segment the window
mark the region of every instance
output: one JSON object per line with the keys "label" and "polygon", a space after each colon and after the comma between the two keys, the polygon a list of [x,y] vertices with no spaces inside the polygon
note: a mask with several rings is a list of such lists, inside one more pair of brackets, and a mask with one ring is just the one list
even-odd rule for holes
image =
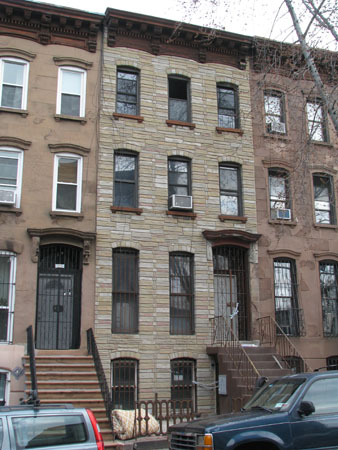
{"label": "window", "polygon": [[179,253],[171,253],[169,258],[170,274],[170,333],[177,335],[177,334],[188,335],[194,333],[194,288],[193,265],[193,256],[189,254]]}
{"label": "window", "polygon": [[234,129],[239,128],[239,119],[238,96],[238,92],[237,88],[232,87],[220,84],[218,84],[217,87],[218,113],[218,123],[219,127],[226,128],[230,128]]}
{"label": "window", "polygon": [[[8,400],[9,389],[10,373],[6,371],[0,370],[0,406],[4,406],[8,404],[9,398]],[[0,440],[0,446],[1,444],[1,438]],[[1,437],[1,432],[0,435]]]}
{"label": "window", "polygon": [[193,383],[196,381],[195,368],[195,361],[190,359],[185,359],[177,359],[171,360],[171,401],[172,399],[174,409],[187,408],[193,411],[196,411],[196,384]]}
{"label": "window", "polygon": [[28,75],[29,64],[25,61],[13,58],[2,58],[0,61],[0,82],[1,86],[0,97],[0,106],[15,109],[26,109],[27,105]]}
{"label": "window", "polygon": [[315,219],[316,224],[336,224],[335,203],[332,177],[330,175],[322,174],[313,174],[314,199]]}
{"label": "window", "polygon": [[224,215],[235,216],[239,216],[243,214],[242,208],[241,185],[241,171],[239,166],[221,164],[219,167],[220,197],[221,214]]}
{"label": "window", "polygon": [[336,355],[334,356],[330,356],[326,358],[327,371],[328,370],[337,370],[338,368],[338,356]]}
{"label": "window", "polygon": [[112,317],[112,333],[138,333],[138,251],[126,248],[117,248],[113,250],[113,294]]}
{"label": "window", "polygon": [[323,320],[323,332],[325,337],[334,337],[338,336],[338,263],[334,261],[322,261],[319,266],[320,272],[320,278],[321,296]]}
{"label": "window", "polygon": [[191,122],[190,99],[190,80],[182,77],[175,76],[171,76],[168,78],[169,92],[169,120],[179,121],[186,122]]}
{"label": "window", "polygon": [[323,108],[321,100],[315,100],[311,101],[307,101],[306,108],[307,113],[308,131],[310,139],[316,141],[327,141],[328,139],[326,124]]}
{"label": "window", "polygon": [[16,259],[15,254],[7,251],[0,251],[0,342],[12,342],[14,308],[15,296]]}
{"label": "window", "polygon": [[[338,377],[332,378],[326,378],[317,380],[311,384],[308,390],[303,397],[303,401],[308,401],[312,402],[315,408],[315,414],[338,413]],[[331,423],[328,419],[327,424]]]}
{"label": "window", "polygon": [[270,214],[272,219],[291,219],[291,208],[289,182],[289,174],[286,170],[275,168],[271,168],[273,169],[269,169],[269,184],[270,206]]}
{"label": "window", "polygon": [[0,150],[0,206],[5,205],[14,206],[20,208],[23,161],[23,153],[22,151],[7,147],[2,147]]}
{"label": "window", "polygon": [[285,120],[285,113],[284,96],[281,92],[275,91],[266,91],[264,95],[265,117],[266,129],[268,133],[275,133],[284,134],[286,133]]}
{"label": "window", "polygon": [[86,81],[86,71],[75,67],[59,67],[57,99],[57,114],[79,117],[85,117],[85,103]]}
{"label": "window", "polygon": [[64,153],[66,154],[55,155],[54,170],[53,206],[53,211],[64,211],[81,212],[82,173],[82,157],[76,155]]}
{"label": "window", "polygon": [[138,368],[137,361],[133,359],[116,359],[112,361],[111,375],[112,374],[112,409],[134,410],[137,399],[137,382]]}
{"label": "window", "polygon": [[138,187],[137,183],[138,177],[138,156],[135,154],[124,152],[115,152],[114,165],[114,205],[118,206],[134,208],[138,207]]}
{"label": "window", "polygon": [[124,114],[135,115],[139,115],[139,72],[133,69],[129,69],[119,68],[117,71],[117,88],[116,109],[117,113]]}
{"label": "window", "polygon": [[293,336],[300,336],[300,312],[298,306],[297,287],[296,270],[295,261],[285,258],[279,258],[274,260],[274,286],[275,306],[276,322],[285,334]]}
{"label": "window", "polygon": [[172,195],[191,195],[191,160],[175,157],[173,157],[168,159],[168,191],[169,197]]}

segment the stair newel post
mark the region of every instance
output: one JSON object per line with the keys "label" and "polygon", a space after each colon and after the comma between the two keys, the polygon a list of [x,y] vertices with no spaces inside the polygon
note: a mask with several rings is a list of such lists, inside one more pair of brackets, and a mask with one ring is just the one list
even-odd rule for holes
{"label": "stair newel post", "polygon": [[33,329],[31,325],[26,329],[27,337],[27,351],[29,358],[30,368],[31,382],[31,386],[30,395],[26,403],[31,403],[35,406],[40,406],[40,401],[38,395],[37,377],[36,372],[35,350],[33,334]]}

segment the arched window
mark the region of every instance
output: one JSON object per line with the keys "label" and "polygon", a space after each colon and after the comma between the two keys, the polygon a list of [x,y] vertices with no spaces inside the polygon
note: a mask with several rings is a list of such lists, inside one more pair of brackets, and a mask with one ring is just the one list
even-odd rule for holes
{"label": "arched window", "polygon": [[222,83],[218,83],[217,86],[218,117],[218,127],[225,128],[236,129],[240,128],[239,111],[238,87],[230,84]]}
{"label": "arched window", "polygon": [[285,102],[284,95],[282,92],[274,90],[268,90],[264,92],[265,119],[266,129],[267,132],[273,134],[286,134],[286,125]]}
{"label": "arched window", "polygon": [[120,114],[135,115],[135,116],[139,114],[140,106],[139,89],[139,85],[140,73],[138,69],[127,67],[118,67],[117,70],[116,100],[116,112]]}
{"label": "arched window", "polygon": [[318,224],[336,224],[336,219],[335,202],[333,180],[332,176],[324,173],[314,173],[313,176],[314,203],[315,221]]}
{"label": "arched window", "polygon": [[242,194],[241,167],[237,164],[227,164],[223,163],[219,165],[220,200],[221,215],[234,216],[243,216]]}
{"label": "arched window", "polygon": [[114,155],[114,206],[119,207],[137,208],[138,204],[138,155],[137,153],[125,150],[117,150]]}
{"label": "arched window", "polygon": [[191,111],[190,88],[190,80],[186,77],[175,75],[170,75],[168,78],[169,102],[169,120],[179,121],[184,122],[191,122]]}
{"label": "arched window", "polygon": [[290,190],[289,173],[287,170],[279,168],[269,168],[269,188],[270,210],[270,215],[271,219],[291,220],[291,201]]}

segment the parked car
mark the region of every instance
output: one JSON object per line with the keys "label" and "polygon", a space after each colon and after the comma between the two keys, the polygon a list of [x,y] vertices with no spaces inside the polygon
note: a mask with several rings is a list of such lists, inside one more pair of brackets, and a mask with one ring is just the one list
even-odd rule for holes
{"label": "parked car", "polygon": [[252,397],[239,413],[212,416],[185,423],[171,426],[169,430],[169,449],[174,450],[268,450],[285,449],[289,450],[314,449],[331,449],[338,448],[338,371],[328,371],[311,373],[295,374],[277,379],[262,386]]}
{"label": "parked car", "polygon": [[104,446],[102,436],[98,424],[92,411],[84,408],[75,408],[71,405],[61,405],[31,406],[26,405],[22,406],[6,406],[0,407],[0,450],[20,450],[24,449],[55,450],[104,450]]}

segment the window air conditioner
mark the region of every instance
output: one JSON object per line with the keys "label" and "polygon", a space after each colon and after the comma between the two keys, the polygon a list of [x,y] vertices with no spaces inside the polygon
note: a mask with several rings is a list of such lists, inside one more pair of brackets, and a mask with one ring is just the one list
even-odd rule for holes
{"label": "window air conditioner", "polygon": [[285,123],[277,122],[272,122],[268,124],[268,131],[271,132],[282,134],[285,134],[286,132],[286,128]]}
{"label": "window air conditioner", "polygon": [[188,210],[192,210],[192,196],[184,195],[173,195],[169,197],[169,209],[177,209]]}
{"label": "window air conditioner", "polygon": [[276,215],[277,219],[290,220],[291,220],[291,210],[289,209],[277,209],[276,211]]}
{"label": "window air conditioner", "polygon": [[14,205],[16,200],[16,192],[13,190],[6,190],[0,189],[0,204]]}

